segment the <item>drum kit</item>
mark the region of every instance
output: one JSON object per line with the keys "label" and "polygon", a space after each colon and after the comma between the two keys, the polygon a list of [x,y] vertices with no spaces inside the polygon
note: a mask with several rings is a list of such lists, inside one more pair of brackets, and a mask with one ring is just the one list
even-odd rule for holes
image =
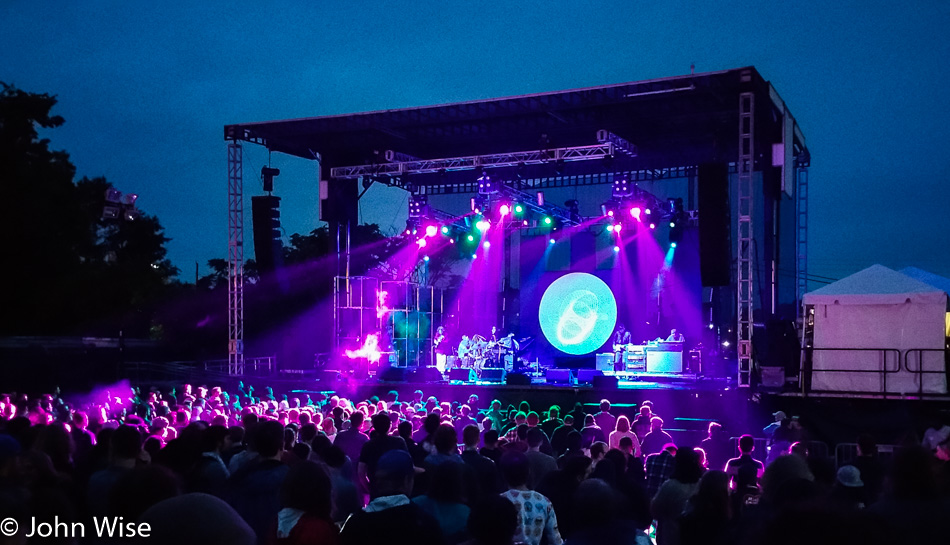
{"label": "drum kit", "polygon": [[510,338],[503,338],[499,340],[489,340],[480,335],[475,334],[468,343],[463,342],[458,349],[457,367],[474,369],[479,376],[484,368],[505,368],[510,371],[514,360],[514,352]]}

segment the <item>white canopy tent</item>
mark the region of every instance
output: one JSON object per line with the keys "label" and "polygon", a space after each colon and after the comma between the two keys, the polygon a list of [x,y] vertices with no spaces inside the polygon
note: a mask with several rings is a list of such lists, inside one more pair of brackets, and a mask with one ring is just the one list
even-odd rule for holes
{"label": "white canopy tent", "polygon": [[942,290],[881,265],[875,265],[805,295],[802,304],[813,307],[815,315],[811,386],[816,391],[860,392],[898,394],[946,394],[947,388],[944,348],[945,338],[945,323],[948,295]]}

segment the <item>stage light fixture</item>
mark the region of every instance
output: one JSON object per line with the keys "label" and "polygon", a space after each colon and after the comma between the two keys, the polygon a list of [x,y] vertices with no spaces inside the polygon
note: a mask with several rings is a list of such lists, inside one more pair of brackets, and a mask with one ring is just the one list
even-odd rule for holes
{"label": "stage light fixture", "polygon": [[621,179],[619,180],[615,180],[612,187],[612,196],[615,198],[621,198],[628,197],[632,196],[633,191],[632,186],[626,179]]}
{"label": "stage light fixture", "polygon": [[456,241],[455,237],[450,239],[450,244],[454,244]]}
{"label": "stage light fixture", "polygon": [[711,323],[709,324],[708,325],[708,329],[712,330],[714,329],[714,325],[715,324]]}
{"label": "stage light fixture", "polygon": [[485,219],[482,219],[477,222],[476,223],[476,228],[480,231],[486,231],[490,226],[491,225],[489,221]]}
{"label": "stage light fixture", "polygon": [[488,241],[484,241],[482,245],[483,248],[487,250],[488,249],[490,248],[490,242]]}
{"label": "stage light fixture", "polygon": [[611,224],[608,224],[606,228],[607,231],[609,232],[613,232],[615,228],[615,226]]}
{"label": "stage light fixture", "polygon": [[657,226],[653,223],[650,223],[649,226],[650,229],[655,229],[656,227]]}
{"label": "stage light fixture", "polygon": [[675,249],[677,247],[677,243],[675,242],[671,242],[671,248]]}
{"label": "stage light fixture", "polygon": [[417,245],[421,248],[426,246],[427,244],[427,242],[425,238],[421,238],[416,241]]}
{"label": "stage light fixture", "polygon": [[441,233],[444,235],[448,235],[450,231],[450,230],[448,226],[445,226],[441,227]]}
{"label": "stage light fixture", "polygon": [[474,254],[474,252],[471,256],[472,259],[476,259],[477,258],[477,254]]}
{"label": "stage light fixture", "polygon": [[554,238],[550,238],[549,240],[549,244],[552,245],[556,243],[554,242],[556,242]]}
{"label": "stage light fixture", "polygon": [[521,204],[517,204],[514,206],[514,210],[515,214],[520,214],[524,212],[524,208]]}
{"label": "stage light fixture", "polygon": [[478,178],[478,191],[480,195],[490,195],[498,192],[498,188],[496,182],[492,180],[487,174],[485,174]]}
{"label": "stage light fixture", "polygon": [[575,199],[571,199],[564,203],[565,207],[568,209],[571,221],[578,223],[580,222],[579,207],[579,202]]}
{"label": "stage light fixture", "polygon": [[426,216],[427,200],[427,195],[411,195],[409,202],[409,218],[420,218]]}
{"label": "stage light fixture", "polygon": [[425,261],[423,262],[429,262],[430,259],[428,255],[424,256],[423,260]]}
{"label": "stage light fixture", "polygon": [[522,225],[524,226],[528,226],[529,224],[528,220],[523,220]]}
{"label": "stage light fixture", "polygon": [[618,224],[614,226],[614,232],[618,234],[620,233],[623,227],[623,225],[622,224]]}
{"label": "stage light fixture", "polygon": [[552,225],[553,221],[551,217],[547,216],[546,215],[543,219],[543,223],[548,226]]}
{"label": "stage light fixture", "polygon": [[674,228],[676,227],[676,223],[674,222],[670,222],[669,224],[670,228]]}
{"label": "stage light fixture", "polygon": [[428,225],[425,229],[425,233],[426,237],[434,237],[438,233],[438,229],[437,226],[433,225]]}
{"label": "stage light fixture", "polygon": [[634,206],[634,207],[630,209],[630,215],[638,221],[638,222],[641,221],[641,208],[638,206]]}
{"label": "stage light fixture", "polygon": [[619,246],[615,246],[614,245],[613,250],[615,253],[619,253],[620,249],[620,247]]}
{"label": "stage light fixture", "polygon": [[467,241],[470,242],[474,242],[474,236],[470,234],[467,237]]}
{"label": "stage light fixture", "polygon": [[500,215],[504,217],[505,216],[507,216],[510,212],[510,206],[507,204],[502,204],[499,209]]}
{"label": "stage light fixture", "polygon": [[602,212],[604,216],[609,217],[616,217],[619,209],[619,202],[614,200],[608,200],[603,203],[601,207]]}

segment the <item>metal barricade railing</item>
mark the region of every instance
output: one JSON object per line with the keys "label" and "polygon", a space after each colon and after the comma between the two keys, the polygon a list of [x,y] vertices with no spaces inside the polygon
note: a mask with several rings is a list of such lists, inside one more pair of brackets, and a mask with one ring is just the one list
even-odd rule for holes
{"label": "metal barricade railing", "polygon": [[[908,372],[914,374],[918,385],[918,395],[924,395],[924,376],[930,374],[942,374],[946,375],[948,370],[948,362],[950,362],[950,350],[944,349],[910,349],[905,351],[903,358],[903,369]],[[943,360],[939,366],[939,369],[925,369],[923,366],[924,353],[938,353],[943,355]],[[910,363],[912,359],[912,355],[917,355],[916,360],[916,368],[912,370]]]}
{"label": "metal barricade railing", "polygon": [[[835,460],[836,468],[851,464],[858,456],[858,449],[856,443],[838,443],[835,449]],[[891,459],[898,448],[896,445],[877,445],[877,451],[879,459],[885,462]]]}
{"label": "metal barricade railing", "polygon": [[[766,462],[768,455],[768,438],[754,437],[754,449],[752,453],[753,458],[764,463]],[[730,441],[733,445],[734,457],[740,457],[739,445],[738,445],[740,437],[730,437]]]}
{"label": "metal barricade railing", "polygon": [[[276,356],[268,356],[266,357],[246,358],[243,367],[243,373],[237,376],[266,376],[274,373],[276,369]],[[203,367],[205,371],[224,374],[229,374],[229,369],[228,360],[209,360],[203,362]]]}
{"label": "metal barricade railing", "polygon": [[[808,378],[801,381],[802,391],[813,390],[812,385],[813,379],[816,374],[827,373],[853,373],[876,374],[880,375],[881,385],[881,390],[856,391],[852,390],[830,390],[822,389],[821,392],[849,394],[859,393],[872,394],[882,394],[885,398],[888,393],[887,385],[888,375],[899,373],[902,369],[901,351],[897,349],[883,348],[823,348],[807,347],[803,349],[805,353],[805,368],[802,373]],[[854,369],[848,368],[814,369],[814,352],[842,352],[865,353],[879,353],[880,369]],[[893,368],[888,367],[889,362],[893,362]]]}

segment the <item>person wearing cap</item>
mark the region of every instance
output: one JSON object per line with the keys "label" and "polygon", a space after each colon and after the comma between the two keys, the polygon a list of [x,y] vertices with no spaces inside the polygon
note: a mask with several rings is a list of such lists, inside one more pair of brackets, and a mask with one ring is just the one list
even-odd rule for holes
{"label": "person wearing cap", "polygon": [[782,425],[782,421],[787,419],[786,413],[780,410],[772,413],[773,418],[773,422],[771,423],[763,429],[763,433],[768,437],[772,437],[776,430]]}
{"label": "person wearing cap", "polygon": [[864,483],[861,478],[861,474],[859,469],[852,465],[844,465],[838,469],[835,482],[832,489],[831,499],[843,507],[849,509],[861,509],[865,507],[864,501],[865,497]]}
{"label": "person wearing cap", "polygon": [[444,540],[438,521],[416,504],[411,502],[408,496],[412,491],[416,469],[408,452],[396,449],[384,453],[376,463],[374,477],[375,496],[364,509],[351,515],[343,525],[340,535],[341,545],[359,545],[373,543],[386,543],[391,545],[412,544],[443,544]]}

